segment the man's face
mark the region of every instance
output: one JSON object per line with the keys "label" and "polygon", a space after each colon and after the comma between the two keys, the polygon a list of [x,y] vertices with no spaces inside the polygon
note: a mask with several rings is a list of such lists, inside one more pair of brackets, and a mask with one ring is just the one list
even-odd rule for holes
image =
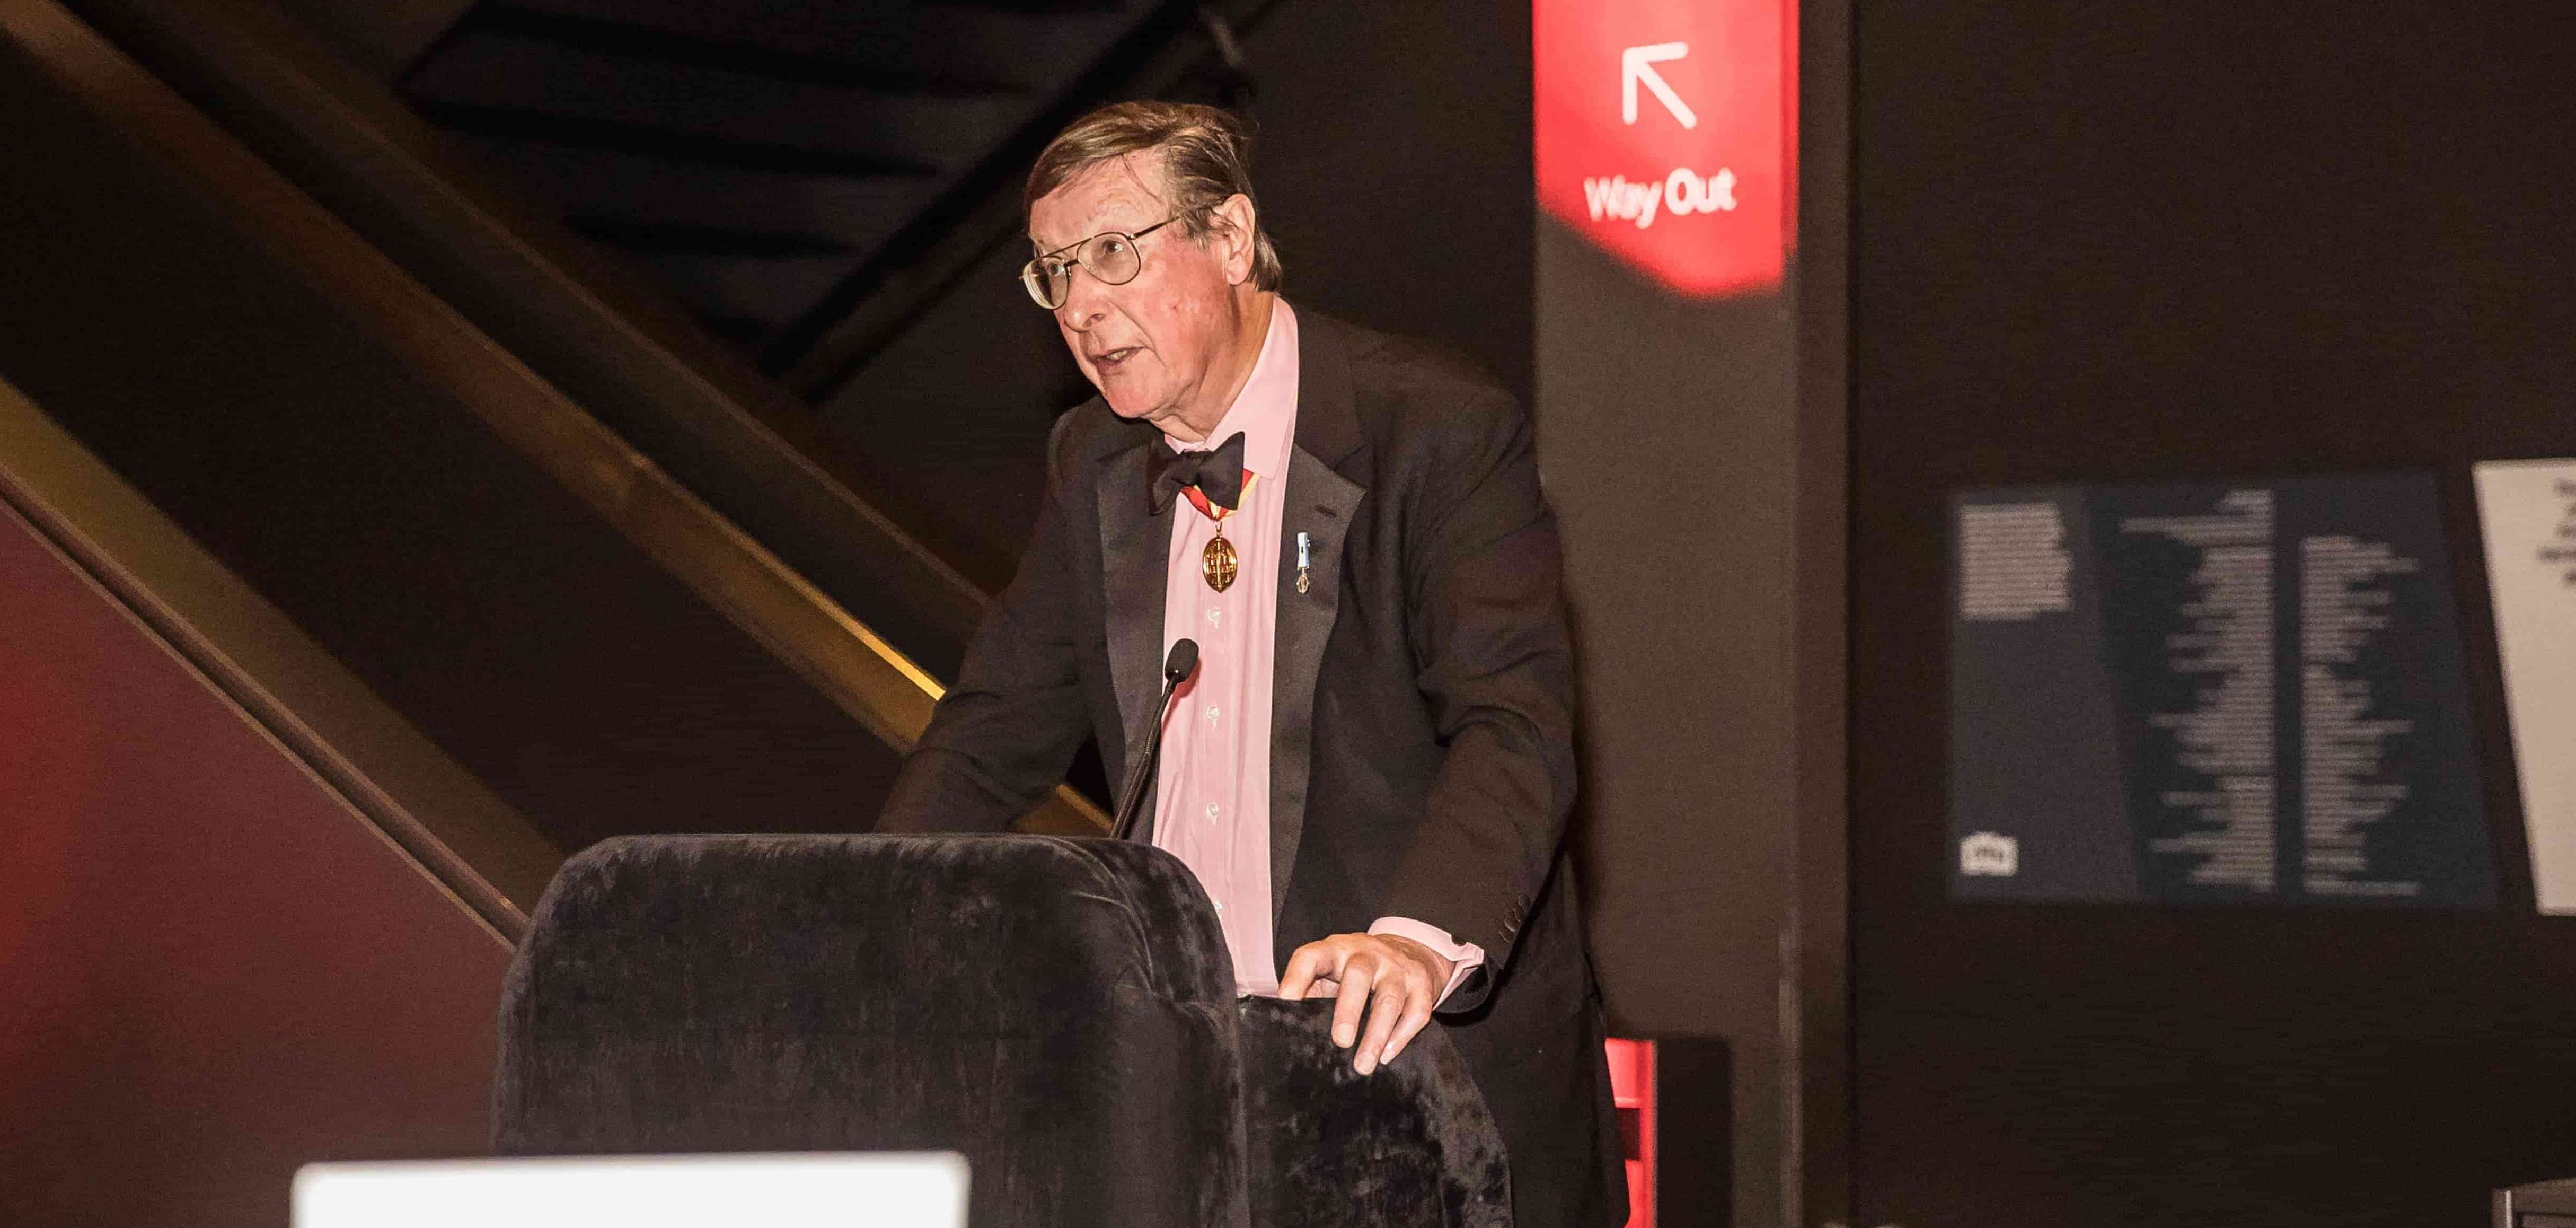
{"label": "man's face", "polygon": [[[1221,232],[1211,232],[1202,243],[1176,223],[1140,240],[1141,272],[1125,285],[1106,286],[1086,268],[1075,270],[1065,303],[1054,312],[1061,333],[1079,366],[1117,415],[1163,424],[1225,389],[1207,390],[1210,373],[1234,338],[1239,311],[1234,288],[1248,273],[1248,258],[1239,256]],[[1104,232],[1137,233],[1170,218],[1160,153],[1146,151],[1092,166],[1035,203],[1030,213],[1030,235],[1037,253],[1047,253]]]}

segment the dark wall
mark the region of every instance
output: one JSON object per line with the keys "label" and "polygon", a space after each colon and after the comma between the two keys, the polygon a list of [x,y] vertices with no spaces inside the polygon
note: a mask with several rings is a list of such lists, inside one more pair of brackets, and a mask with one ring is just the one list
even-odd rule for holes
{"label": "dark wall", "polygon": [[[2489,1186],[2576,1173],[2576,921],[2532,915],[2467,470],[2474,458],[2576,454],[2576,260],[2567,202],[2576,198],[2576,78],[2564,64],[2576,17],[2565,5],[1950,2],[1858,5],[1853,180],[1852,766],[1858,1222],[1912,1225],[2476,1224]],[[1943,497],[1960,485],[2300,474],[2398,468],[2438,473],[2470,657],[2477,740],[2506,904],[2494,912],[1954,904],[1944,901]]]}
{"label": "dark wall", "polygon": [[510,948],[467,909],[0,503],[0,831],[0,1185],[0,1223],[246,1228],[284,1223],[293,1169],[316,1159],[471,1155],[485,1150],[497,999]]}
{"label": "dark wall", "polygon": [[1530,180],[1531,51],[1529,7],[1456,0],[1287,0],[1244,40],[1246,57],[1258,85],[1259,185],[1295,301],[1377,329],[1436,341],[1460,351],[1526,399],[1531,394],[1535,207]]}
{"label": "dark wall", "polygon": [[1794,847],[1789,811],[1796,760],[1792,505],[1796,497],[1793,335],[1785,296],[1776,290],[1715,302],[1682,302],[1550,218],[1541,227],[1538,426],[1542,472],[1562,535],[1578,669],[1580,790],[1576,814],[1592,951],[1617,1035],[1723,1037],[1736,1090],[1732,1135],[1736,1224],[1780,1222],[1784,1077],[1797,1067],[1781,1031],[1782,929]]}

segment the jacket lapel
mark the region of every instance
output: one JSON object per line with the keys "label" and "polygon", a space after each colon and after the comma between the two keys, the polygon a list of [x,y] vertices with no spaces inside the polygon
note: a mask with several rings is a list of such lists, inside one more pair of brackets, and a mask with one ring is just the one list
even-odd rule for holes
{"label": "jacket lapel", "polygon": [[[1104,749],[1112,782],[1123,782],[1128,756],[1141,751],[1151,733],[1151,708],[1160,691],[1166,576],[1171,531],[1169,514],[1155,515],[1145,485],[1150,434],[1144,440],[1110,456],[1100,468],[1097,490],[1103,572],[1106,643],[1122,730],[1122,747]],[[1150,840],[1151,810],[1141,814],[1137,838]],[[1154,783],[1149,779],[1141,787],[1150,794]],[[1121,797],[1112,800],[1122,807],[1128,799]]]}
{"label": "jacket lapel", "polygon": [[[1301,313],[1297,439],[1285,485],[1274,656],[1271,792],[1271,899],[1275,920],[1284,905],[1300,845],[1313,766],[1312,724],[1320,663],[1338,615],[1345,539],[1367,487],[1353,477],[1366,471],[1356,459],[1361,443],[1346,351],[1331,320]],[[1309,539],[1308,590],[1297,592],[1297,538],[1302,531]]]}

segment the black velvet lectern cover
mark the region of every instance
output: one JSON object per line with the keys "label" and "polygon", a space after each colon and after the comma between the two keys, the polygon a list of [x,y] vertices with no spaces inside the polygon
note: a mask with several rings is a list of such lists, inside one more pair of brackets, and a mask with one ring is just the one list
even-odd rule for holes
{"label": "black velvet lectern cover", "polygon": [[1460,1058],[1435,1023],[1398,1061],[1363,1079],[1324,1035],[1330,1004],[1235,998],[1225,945],[1206,897],[1179,861],[1144,844],[1034,836],[698,836],[613,839],[570,860],[542,900],[504,989],[495,1147],[507,1155],[811,1150],[956,1149],[971,1161],[971,1223],[978,1228],[1174,1225],[1471,1225],[1498,1228],[1511,1222],[1504,1148]]}

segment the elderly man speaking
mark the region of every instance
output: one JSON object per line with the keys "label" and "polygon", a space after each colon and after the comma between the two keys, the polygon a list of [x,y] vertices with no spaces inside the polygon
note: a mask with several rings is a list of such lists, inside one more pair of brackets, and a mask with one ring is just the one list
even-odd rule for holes
{"label": "elderly man speaking", "polygon": [[1050,438],[1047,495],[1016,577],[977,631],[961,671],[895,786],[879,830],[1002,830],[1058,782],[1086,731],[1095,735],[1112,772],[1144,749],[1167,649],[1190,637],[1201,657],[1172,700],[1143,832],[1191,868],[1215,905],[1241,993],[1337,998],[1332,1034],[1364,1075],[1395,1056],[1437,1014],[1462,1052],[1506,1142],[1520,1228],[1593,1228],[1626,1218],[1599,1009],[1563,835],[1575,786],[1569,637],[1560,606],[1558,533],[1541,493],[1528,417],[1488,378],[1423,347],[1291,308],[1253,197],[1247,134],[1225,111],[1175,104],[1126,102],[1078,119],[1040,154],[1025,190],[1033,257],[1021,276],[1100,395],[1060,417]]}

